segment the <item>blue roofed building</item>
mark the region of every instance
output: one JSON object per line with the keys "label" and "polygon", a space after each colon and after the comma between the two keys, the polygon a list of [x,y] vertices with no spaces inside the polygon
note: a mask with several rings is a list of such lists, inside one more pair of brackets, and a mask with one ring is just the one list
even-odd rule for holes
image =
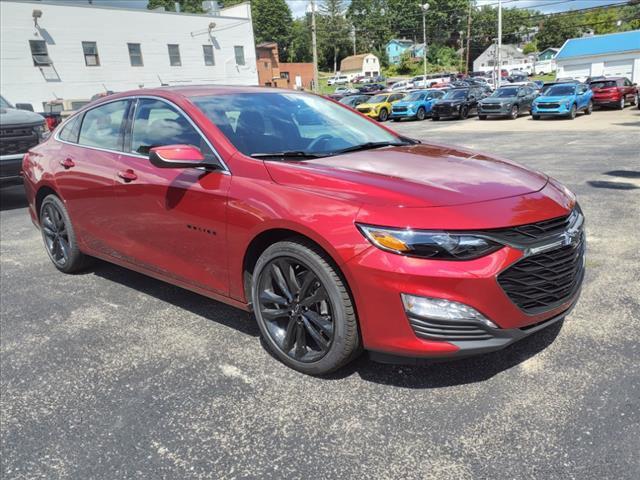
{"label": "blue roofed building", "polygon": [[557,77],[572,77],[583,81],[588,77],[602,76],[619,77],[625,77],[636,83],[640,83],[640,30],[631,31],[571,39],[567,40],[555,57]]}
{"label": "blue roofed building", "polygon": [[[404,52],[413,48],[414,42],[410,40],[406,39],[391,39],[387,44],[385,48],[387,57],[390,64],[397,65],[400,61],[401,56]],[[411,54],[412,58],[414,56],[412,52]]]}

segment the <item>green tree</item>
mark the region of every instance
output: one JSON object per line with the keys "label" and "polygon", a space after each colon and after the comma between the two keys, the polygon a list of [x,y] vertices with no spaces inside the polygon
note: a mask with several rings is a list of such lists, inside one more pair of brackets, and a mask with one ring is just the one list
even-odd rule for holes
{"label": "green tree", "polygon": [[387,0],[352,0],[347,10],[346,16],[348,21],[355,26],[356,31],[357,53],[365,53],[384,48],[385,45],[392,36],[392,32],[385,16],[388,12]]}
{"label": "green tree", "polygon": [[[180,11],[187,13],[204,13],[204,10],[202,8],[202,2],[198,0],[177,0],[177,3],[180,5]],[[164,7],[166,11],[176,11],[175,4],[176,0],[148,0],[147,8],[151,10],[160,7]]]}
{"label": "green tree", "polygon": [[538,50],[535,40],[524,45],[523,49],[523,53],[526,55],[539,51]]}
{"label": "green tree", "polygon": [[345,8],[343,0],[326,0],[320,7],[320,14],[317,19],[318,25],[318,41],[320,53],[323,61],[319,62],[324,66],[332,67],[333,71],[337,71],[339,56],[346,56],[349,46],[350,25],[345,17]]}
{"label": "green tree", "polygon": [[544,18],[540,23],[540,29],[536,35],[536,42],[540,51],[550,47],[554,47],[558,48],[562,46],[567,39],[578,37],[582,31],[579,25],[579,21],[576,16],[562,15],[552,15]]}
{"label": "green tree", "polygon": [[[294,19],[292,23],[291,32],[291,39],[288,51],[288,59],[291,62],[312,62],[312,51],[311,28],[310,15],[306,15],[304,18]],[[287,57],[280,57],[284,59]]]}

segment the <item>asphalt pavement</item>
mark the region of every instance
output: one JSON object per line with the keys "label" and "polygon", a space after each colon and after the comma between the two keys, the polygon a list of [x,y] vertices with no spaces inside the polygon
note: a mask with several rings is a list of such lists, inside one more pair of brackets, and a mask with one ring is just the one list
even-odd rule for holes
{"label": "asphalt pavement", "polygon": [[192,293],[103,262],[83,274],[63,275],[52,266],[28,217],[20,186],[0,191],[0,478],[5,479],[241,478],[344,479],[636,479],[640,477],[640,111],[629,108],[622,112],[598,112],[572,120],[532,121],[528,116],[516,120],[416,122],[390,123],[391,128],[423,140],[459,145],[506,157],[551,174],[577,193],[587,219],[588,245],[587,273],[581,300],[564,324],[551,327],[500,352],[465,360],[412,367],[376,364],[365,357],[327,378],[308,377],[282,366],[262,347],[257,326],[249,315]]}

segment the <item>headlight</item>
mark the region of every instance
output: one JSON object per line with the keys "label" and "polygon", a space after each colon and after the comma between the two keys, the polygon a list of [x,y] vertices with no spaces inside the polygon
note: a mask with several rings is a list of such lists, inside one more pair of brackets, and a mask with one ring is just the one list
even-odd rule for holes
{"label": "headlight", "polygon": [[37,134],[38,138],[39,141],[43,140],[48,132],[48,130],[45,126],[44,124],[40,125],[37,125],[33,127],[33,131]]}
{"label": "headlight", "polygon": [[565,107],[568,108],[570,107],[571,103],[571,101],[566,101],[565,103]]}
{"label": "headlight", "polygon": [[434,298],[416,296],[402,293],[401,296],[405,311],[418,317],[446,321],[478,321],[491,328],[499,328],[495,324],[475,309],[467,305],[458,302]]}
{"label": "headlight", "polygon": [[364,236],[374,245],[383,250],[398,254],[416,257],[443,260],[468,260],[485,256],[502,248],[501,244],[481,237],[469,234],[440,231],[428,231],[379,227],[358,224],[357,226]]}

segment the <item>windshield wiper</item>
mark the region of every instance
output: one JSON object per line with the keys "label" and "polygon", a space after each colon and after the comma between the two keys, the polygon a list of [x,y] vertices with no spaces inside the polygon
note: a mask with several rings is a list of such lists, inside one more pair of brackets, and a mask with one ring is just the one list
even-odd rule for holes
{"label": "windshield wiper", "polygon": [[385,147],[392,146],[403,146],[413,144],[414,142],[407,141],[397,142],[388,142],[367,142],[362,144],[356,145],[332,152],[328,155],[339,155],[345,153],[372,149]]}
{"label": "windshield wiper", "polygon": [[296,159],[307,159],[320,158],[326,156],[323,154],[317,154],[309,152],[301,151],[284,151],[280,152],[256,153],[250,155],[251,157],[256,158],[273,158]]}

